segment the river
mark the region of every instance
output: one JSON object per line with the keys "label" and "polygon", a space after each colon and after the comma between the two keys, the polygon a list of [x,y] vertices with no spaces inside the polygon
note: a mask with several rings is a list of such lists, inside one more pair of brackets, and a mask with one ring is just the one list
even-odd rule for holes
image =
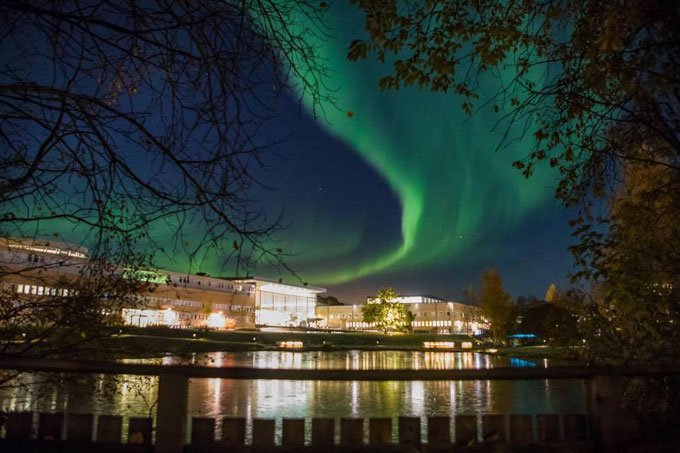
{"label": "river", "polygon": [[[252,418],[371,417],[394,417],[401,415],[425,417],[430,415],[540,413],[585,413],[585,386],[582,380],[485,381],[324,381],[194,379],[190,379],[188,404],[190,414],[218,418],[217,432],[220,430],[219,418],[225,415]],[[167,357],[145,361],[164,364],[189,363],[220,367],[243,366],[270,369],[272,373],[281,368],[323,369],[334,368],[357,369],[440,369],[489,368],[513,366],[526,367],[548,367],[556,364],[544,359],[521,359],[467,352],[375,351],[311,352],[258,351],[254,352],[225,352],[186,357]],[[91,375],[72,378],[64,375],[62,383],[46,382],[42,374],[25,373],[16,387],[0,390],[0,408],[4,411],[35,411],[110,414],[129,416],[146,416],[154,414],[158,379],[147,377]],[[281,437],[279,420],[277,436]]]}

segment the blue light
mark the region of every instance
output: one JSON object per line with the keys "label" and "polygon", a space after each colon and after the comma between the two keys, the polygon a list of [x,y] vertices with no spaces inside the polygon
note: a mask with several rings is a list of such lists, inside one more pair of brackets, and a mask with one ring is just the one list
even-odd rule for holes
{"label": "blue light", "polygon": [[510,360],[510,366],[514,368],[516,367],[518,368],[522,368],[537,367],[536,363],[528,360],[511,357]]}
{"label": "blue light", "polygon": [[509,338],[537,338],[537,335],[533,334],[512,334],[514,335],[509,335]]}

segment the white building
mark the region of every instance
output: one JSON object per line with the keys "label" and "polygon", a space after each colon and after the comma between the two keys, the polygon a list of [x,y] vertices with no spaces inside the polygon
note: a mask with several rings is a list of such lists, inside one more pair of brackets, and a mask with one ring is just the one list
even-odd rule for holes
{"label": "white building", "polygon": [[[200,328],[205,327],[217,329],[244,328],[259,326],[305,327],[315,315],[316,295],[326,291],[322,288],[285,283],[258,277],[236,278],[211,277],[203,273],[192,274],[157,269],[153,270],[121,270],[123,277],[152,283],[152,290],[138,294],[137,302],[121,310],[119,314],[124,323],[141,327],[160,325],[182,328]],[[66,243],[28,239],[2,239],[0,243],[0,267],[7,271],[0,274],[0,284],[18,299],[22,297],[41,298],[70,296],[69,283],[79,278],[80,270],[90,262],[87,249]]]}
{"label": "white building", "polygon": [[305,285],[291,284],[259,277],[240,279],[232,279],[236,282],[254,287],[255,305],[255,323],[259,326],[276,326],[307,327],[315,316],[317,294],[323,293],[326,289]]}

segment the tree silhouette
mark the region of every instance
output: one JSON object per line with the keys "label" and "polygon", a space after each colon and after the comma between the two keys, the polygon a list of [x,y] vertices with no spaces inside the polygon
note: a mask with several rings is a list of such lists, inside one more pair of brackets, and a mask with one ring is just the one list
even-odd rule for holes
{"label": "tree silhouette", "polygon": [[[85,316],[97,303],[103,312],[139,288],[122,278],[122,270],[149,267],[158,253],[188,252],[190,257],[206,249],[241,268],[259,259],[286,268],[283,252],[263,245],[278,226],[277,216],[266,215],[250,196],[263,155],[278,139],[262,140],[278,98],[291,88],[317,102],[322,100],[321,88],[325,74],[305,36],[324,33],[321,5],[304,1],[278,2],[169,1],[157,0],[111,2],[103,0],[65,2],[8,0],[0,4],[2,23],[0,81],[0,230],[8,243],[47,244],[65,239],[89,247],[89,256],[68,279],[77,296],[65,298],[53,293],[17,295],[17,287],[3,289],[0,319],[3,344],[10,345],[28,322],[41,331],[28,331],[37,344],[60,328],[75,324],[94,332],[107,321],[98,316]],[[0,263],[0,281],[19,276],[37,288],[55,287],[53,275],[61,263],[18,263],[9,252]],[[170,230],[170,238],[158,243],[153,229]],[[303,29],[298,26],[301,19],[310,25]],[[19,346],[14,353],[28,352]]]}
{"label": "tree silhouette", "polygon": [[510,296],[504,289],[502,285],[502,279],[498,272],[493,269],[487,269],[482,273],[479,300],[479,305],[488,317],[491,325],[491,332],[493,337],[496,342],[500,342],[504,341],[507,334],[507,322],[512,309]]}

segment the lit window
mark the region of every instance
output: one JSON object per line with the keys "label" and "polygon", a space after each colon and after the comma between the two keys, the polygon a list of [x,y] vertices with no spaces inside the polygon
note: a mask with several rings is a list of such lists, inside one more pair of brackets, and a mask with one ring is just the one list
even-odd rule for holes
{"label": "lit window", "polygon": [[19,293],[23,293],[24,289],[24,285],[23,284],[19,284],[17,287],[17,288],[16,292]]}

